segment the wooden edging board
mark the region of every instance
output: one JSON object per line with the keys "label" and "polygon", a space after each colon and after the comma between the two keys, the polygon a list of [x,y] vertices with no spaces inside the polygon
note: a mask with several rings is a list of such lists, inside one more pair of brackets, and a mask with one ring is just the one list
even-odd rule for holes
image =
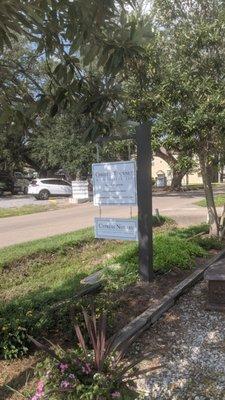
{"label": "wooden edging board", "polygon": [[175,302],[184,292],[203,278],[205,270],[214,263],[219,260],[225,257],[225,248],[214,257],[211,258],[211,259],[205,266],[197,269],[189,276],[177,285],[166,295],[153,306],[150,307],[132,321],[118,332],[114,337],[112,344],[115,350],[119,348],[123,343],[127,342],[131,342],[135,340],[143,331],[153,324],[169,309],[173,306]]}
{"label": "wooden edging board", "polygon": [[59,308],[64,305],[70,303],[75,301],[73,300],[77,300],[89,294],[93,294],[97,292],[102,290],[103,286],[103,282],[99,281],[87,286],[86,286],[76,293],[74,297],[69,299],[64,300],[51,306],[50,305],[50,309],[55,309]]}

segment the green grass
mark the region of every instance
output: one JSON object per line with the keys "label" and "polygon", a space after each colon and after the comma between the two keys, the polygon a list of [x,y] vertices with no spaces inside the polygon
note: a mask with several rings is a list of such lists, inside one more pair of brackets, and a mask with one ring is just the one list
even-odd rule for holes
{"label": "green grass", "polygon": [[37,213],[47,211],[51,211],[57,209],[57,205],[52,203],[53,204],[41,205],[33,205],[17,207],[5,208],[0,208],[0,218],[4,218],[8,217],[19,216]]}
{"label": "green grass", "polygon": [[[105,295],[105,300],[100,302],[100,307],[115,307],[106,301],[112,291],[119,290],[137,281],[138,277],[138,249],[136,243],[95,240],[91,228],[80,231],[9,247],[2,250],[0,255],[0,352],[7,357],[18,355],[17,350],[23,351],[17,337],[21,328],[26,328],[31,335],[38,336],[50,336],[60,332],[62,336],[68,336],[70,331],[70,310],[71,304],[75,307],[76,303],[73,299],[80,287],[80,281],[86,276],[103,267],[106,282]],[[154,220],[155,225],[159,225],[165,220],[168,231],[162,233],[159,228],[154,237],[154,270],[161,273],[165,272],[176,267],[184,269],[193,267],[196,256],[203,256],[207,254],[203,245],[194,241],[186,240],[199,232],[205,232],[209,227],[205,225],[180,230],[171,228],[166,219],[161,219],[158,223]],[[50,308],[57,303],[70,299],[70,303],[54,311]],[[113,264],[115,268],[108,268]],[[210,247],[208,242],[206,247]]]}
{"label": "green grass", "polygon": [[[23,258],[34,257],[41,253],[42,254],[46,254],[58,252],[65,252],[71,247],[87,243],[94,239],[93,228],[87,228],[82,230],[60,235],[56,235],[52,237],[41,239],[20,244],[14,245],[1,249],[0,254],[0,269],[6,267],[14,262],[17,263]],[[172,220],[164,216],[160,216],[159,219],[153,215],[153,226],[157,227],[163,225],[164,223],[171,224]]]}
{"label": "green grass", "polygon": [[[214,197],[216,207],[223,207],[221,206],[225,205],[225,194],[219,194]],[[202,207],[206,207],[206,200],[204,199],[202,200],[201,200],[195,203],[197,205]]]}
{"label": "green grass", "polygon": [[1,249],[0,254],[0,270],[5,267],[13,263],[18,263],[21,259],[26,258],[33,258],[41,254],[46,254],[58,252],[65,252],[71,247],[75,247],[80,244],[84,244],[93,240],[94,239],[93,232],[93,228],[89,228],[81,230],[75,232],[64,234],[28,242],[20,244],[14,245]]}
{"label": "green grass", "polygon": [[[187,184],[189,185],[184,185],[184,187],[185,187],[189,190],[199,190],[204,189],[204,188],[203,184]],[[224,188],[224,183],[216,182],[212,183],[212,185],[214,188],[220,188],[218,187]]]}

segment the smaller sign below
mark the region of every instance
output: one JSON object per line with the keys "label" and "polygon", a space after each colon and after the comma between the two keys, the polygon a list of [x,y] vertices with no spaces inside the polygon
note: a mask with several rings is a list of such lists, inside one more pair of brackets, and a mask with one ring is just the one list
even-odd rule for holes
{"label": "smaller sign below", "polygon": [[124,240],[131,241],[138,241],[138,221],[133,219],[125,219],[103,218],[95,218],[95,238],[104,239]]}

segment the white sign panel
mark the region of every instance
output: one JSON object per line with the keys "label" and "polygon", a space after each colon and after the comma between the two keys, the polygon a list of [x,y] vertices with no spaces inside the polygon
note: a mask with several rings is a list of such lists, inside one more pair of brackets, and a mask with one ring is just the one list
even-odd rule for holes
{"label": "white sign panel", "polygon": [[138,225],[137,220],[129,219],[124,219],[104,218],[95,218],[95,238],[104,239],[112,239],[132,241],[138,241]]}
{"label": "white sign panel", "polygon": [[112,204],[117,205],[135,205],[137,202],[136,173],[136,161],[126,161],[124,162],[100,163],[92,165],[93,191],[94,201],[94,205],[108,205]]}

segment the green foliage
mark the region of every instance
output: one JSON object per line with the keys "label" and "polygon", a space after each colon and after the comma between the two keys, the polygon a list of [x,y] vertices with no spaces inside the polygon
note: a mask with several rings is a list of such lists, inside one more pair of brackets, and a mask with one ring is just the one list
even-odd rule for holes
{"label": "green foliage", "polygon": [[50,125],[48,116],[45,116],[30,138],[29,153],[30,158],[37,164],[42,171],[50,169],[55,170],[62,169],[68,172],[73,178],[84,179],[91,175],[91,167],[92,163],[97,162],[97,151],[99,157],[98,161],[108,161],[125,160],[129,159],[129,152],[134,146],[126,141],[117,143],[113,142],[99,145],[97,150],[96,143],[86,139],[84,135],[84,127],[82,127],[84,120],[76,122],[76,115],[72,113],[66,113],[56,116]]}
{"label": "green foliage", "polygon": [[[139,279],[138,270],[138,248],[136,244],[128,242],[94,241],[90,229],[79,232],[58,236],[21,245],[13,246],[3,250],[1,262],[4,267],[1,273],[0,338],[0,354],[6,358],[20,356],[26,352],[28,347],[27,340],[24,335],[25,331],[36,337],[41,336],[48,337],[53,332],[57,332],[70,341],[74,334],[69,328],[72,315],[81,325],[81,314],[82,306],[89,309],[94,305],[98,314],[103,310],[107,312],[109,322],[108,327],[112,335],[111,327],[113,324],[120,298],[116,302],[113,293],[135,283]],[[154,241],[154,269],[156,273],[164,273],[174,268],[188,269],[193,267],[195,258],[207,255],[204,249],[209,247],[219,248],[218,242],[196,239],[186,240],[201,231],[207,232],[208,225],[186,229],[169,231],[165,233],[155,234]],[[105,286],[103,291],[93,298],[87,298],[73,304],[74,295],[80,288],[80,282],[83,278],[102,268]]]}
{"label": "green foliage", "polygon": [[154,252],[154,269],[157,271],[166,271],[170,270],[175,267],[182,269],[186,269],[190,268],[194,266],[195,258],[205,256],[207,253],[197,244],[180,238],[176,236],[172,236],[168,234],[161,235],[156,235],[154,245],[155,245]]}
{"label": "green foliage", "polygon": [[[177,229],[161,234],[154,235],[154,271],[162,273],[166,272],[174,268],[188,269],[194,267],[195,258],[198,257],[206,256],[206,252],[201,244],[193,241],[187,241],[186,239],[197,233],[208,231],[208,225],[202,225],[184,229]],[[104,274],[107,286],[110,290],[118,290],[137,281],[138,277],[138,245],[130,244],[122,254],[114,258],[114,263],[113,268],[105,269]]]}
{"label": "green foliage", "polygon": [[[10,6],[4,2],[0,5],[1,37],[0,45],[12,47],[21,41],[21,33],[25,36],[33,52],[33,62],[42,61],[49,78],[47,84],[43,78],[37,82],[29,71],[17,63],[17,58],[11,63],[16,73],[20,71],[19,80],[35,82],[35,92],[26,96],[17,89],[18,83],[12,76],[9,81],[10,88],[15,86],[18,96],[14,96],[14,102],[8,97],[4,104],[1,120],[7,122],[11,119],[28,132],[38,117],[39,123],[43,113],[48,112],[52,118],[66,108],[74,110],[84,135],[93,138],[97,136],[111,133],[116,128],[118,116],[122,114],[121,84],[116,81],[116,76],[125,73],[129,68],[131,62],[137,64],[144,53],[141,33],[145,27],[143,21],[139,21],[134,14],[127,13],[127,7],[131,9],[136,1],[130,0],[122,1],[106,0],[102,1],[96,0],[89,2],[64,0],[51,5],[46,1],[31,0],[28,5],[21,1],[12,1]],[[7,72],[10,66],[6,66]]]}
{"label": "green foliage", "polygon": [[107,341],[106,332],[106,317],[102,314],[98,319],[94,313],[91,318],[84,310],[84,320],[88,338],[87,344],[79,325],[75,325],[75,329],[79,345],[80,346],[65,352],[61,348],[53,347],[49,348],[32,338],[30,338],[39,349],[44,350],[47,354],[51,356],[46,359],[43,364],[38,366],[38,372],[41,379],[38,383],[34,397],[48,397],[49,400],[72,399],[94,400],[120,398],[123,400],[130,399],[137,399],[137,394],[134,390],[134,383],[133,379],[136,375],[133,369],[142,359],[128,363],[123,360],[125,354],[128,348],[127,344],[121,346],[120,350],[116,353],[112,341]]}
{"label": "green foliage", "polygon": [[78,248],[81,244],[90,243],[94,238],[92,229],[88,228],[74,232],[65,234],[57,235],[48,238],[31,241],[16,245],[14,245],[1,249],[0,258],[0,269],[10,267],[13,263],[17,263],[20,261],[29,257],[32,259],[40,254],[43,255],[64,252],[62,253],[69,251],[69,249],[78,246]]}
{"label": "green foliage", "polygon": [[4,354],[4,359],[11,359],[18,358],[26,354],[28,350],[27,343],[28,342],[27,338],[26,329],[20,326],[21,321],[17,320],[18,321],[13,321],[7,322],[6,320],[0,319],[1,324],[0,331],[0,354]]}
{"label": "green foliage", "polygon": [[222,241],[218,238],[213,236],[211,237],[197,237],[193,239],[193,242],[197,244],[201,247],[207,251],[212,250],[210,249],[221,250],[224,248],[224,242],[220,242]]}
{"label": "green foliage", "polygon": [[201,223],[203,224],[191,226],[187,228],[175,228],[172,230],[171,230],[169,234],[177,237],[185,239],[192,238],[192,237],[201,233],[205,234],[209,233],[209,224],[205,223]]}

